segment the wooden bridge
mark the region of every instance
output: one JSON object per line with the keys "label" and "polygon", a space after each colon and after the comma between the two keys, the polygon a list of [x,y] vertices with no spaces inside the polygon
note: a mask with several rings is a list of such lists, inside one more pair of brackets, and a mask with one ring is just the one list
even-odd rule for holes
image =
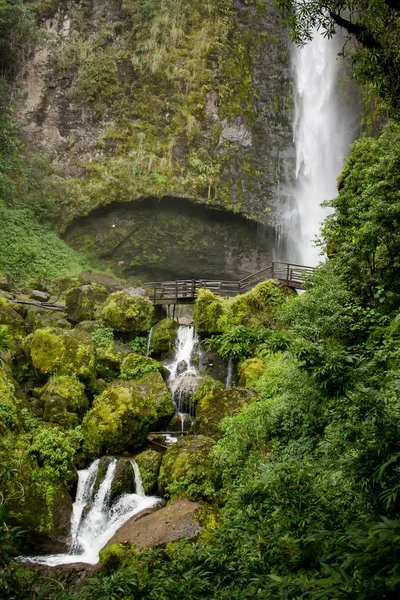
{"label": "wooden bridge", "polygon": [[197,296],[199,289],[208,289],[216,295],[224,297],[233,297],[239,294],[245,293],[261,282],[269,279],[278,280],[287,286],[296,289],[304,289],[304,283],[306,276],[313,272],[314,268],[300,265],[283,262],[273,262],[270,266],[252,274],[238,281],[209,280],[201,279],[167,281],[147,283],[144,287],[146,288],[149,294],[149,298],[157,305],[182,304],[190,304],[194,302]]}

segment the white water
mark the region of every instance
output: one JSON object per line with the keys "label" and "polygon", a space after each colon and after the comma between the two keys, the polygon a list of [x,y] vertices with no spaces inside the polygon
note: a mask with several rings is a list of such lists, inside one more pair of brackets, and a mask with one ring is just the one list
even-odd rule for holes
{"label": "white water", "polygon": [[339,72],[343,59],[337,56],[342,46],[342,37],[338,34],[329,40],[316,32],[313,41],[302,48],[294,48],[292,60],[295,88],[295,116],[293,125],[296,154],[296,180],[294,192],[296,209],[288,218],[289,235],[296,247],[295,253],[297,262],[313,266],[321,260],[320,252],[312,243],[319,232],[321,223],[328,213],[328,209],[320,207],[323,201],[334,198],[337,194],[336,180],[342,169],[343,161],[353,137],[352,132],[352,119],[344,108],[337,86]]}
{"label": "white water", "polygon": [[190,400],[190,396],[194,390],[194,377],[198,376],[198,372],[192,361],[192,356],[195,348],[198,344],[198,339],[193,326],[182,326],[178,327],[176,346],[174,358],[170,364],[166,365],[170,371],[170,375],[168,381],[168,385],[174,401],[178,417],[181,421],[183,432],[185,419],[192,411]]}
{"label": "white water", "polygon": [[[136,493],[123,495],[110,505],[110,498],[111,486],[117,463],[117,459],[111,459],[109,466],[96,494],[93,493],[99,465],[99,460],[94,461],[88,469],[79,471],[78,487],[71,520],[71,543],[69,553],[35,557],[19,557],[19,561],[52,566],[82,562],[94,565],[98,562],[100,551],[121,526],[133,516],[144,509],[153,506],[158,502],[158,498],[145,496],[139,469],[137,464],[132,460],[132,464],[134,472]],[[85,507],[89,508],[84,516]]]}
{"label": "white water", "polygon": [[226,388],[230,388],[232,387],[233,375],[233,363],[232,358],[230,358],[228,363],[228,367],[226,380],[225,385]]}
{"label": "white water", "polygon": [[152,327],[149,332],[148,339],[147,338],[146,356],[149,356],[150,352],[151,343],[153,331],[153,327]]}

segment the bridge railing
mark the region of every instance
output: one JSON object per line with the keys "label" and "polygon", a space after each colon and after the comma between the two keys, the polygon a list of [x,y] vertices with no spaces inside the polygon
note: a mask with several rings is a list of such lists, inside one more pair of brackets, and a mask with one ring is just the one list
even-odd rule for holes
{"label": "bridge railing", "polygon": [[145,287],[154,303],[183,302],[189,302],[196,298],[199,289],[203,288],[207,289],[216,295],[226,297],[232,297],[238,294],[247,292],[259,283],[268,279],[278,279],[290,287],[295,288],[303,288],[305,279],[307,275],[313,272],[315,268],[296,264],[274,261],[272,265],[254,273],[238,281],[218,280],[196,279],[155,282],[145,284]]}

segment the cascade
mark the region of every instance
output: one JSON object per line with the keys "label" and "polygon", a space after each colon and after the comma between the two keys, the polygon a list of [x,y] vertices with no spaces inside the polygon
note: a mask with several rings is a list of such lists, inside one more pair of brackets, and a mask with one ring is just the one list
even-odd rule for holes
{"label": "cascade", "polygon": [[315,33],[313,40],[302,48],[294,47],[292,60],[295,90],[295,112],[293,126],[296,155],[296,179],[293,192],[295,207],[289,214],[287,220],[288,233],[294,247],[291,252],[301,264],[314,266],[321,260],[318,249],[313,247],[313,240],[318,235],[321,222],[328,213],[328,209],[320,207],[322,202],[334,198],[337,194],[336,180],[342,169],[343,161],[353,137],[354,122],[349,107],[345,107],[338,91],[338,78],[343,59],[337,56],[343,43],[339,33],[331,39],[324,38],[320,33]]}
{"label": "cascade", "polygon": [[225,385],[226,388],[230,388],[232,387],[233,375],[233,363],[232,358],[229,358],[227,374]]}
{"label": "cascade", "polygon": [[150,352],[151,343],[153,331],[153,327],[150,328],[152,329],[150,329],[147,341],[146,354],[146,356],[149,356]]}
{"label": "cascade", "polygon": [[198,344],[198,339],[193,326],[186,326],[182,325],[178,327],[175,354],[171,363],[166,365],[170,371],[168,383],[176,408],[178,416],[181,420],[183,429],[184,422],[186,415],[193,412],[190,399],[194,390],[195,380],[194,378],[198,376],[198,372],[192,361],[192,357],[195,349]]}
{"label": "cascade", "polygon": [[136,492],[132,494],[123,494],[110,503],[111,487],[117,464],[117,459],[111,458],[105,474],[96,493],[95,487],[100,461],[96,460],[86,469],[78,472],[78,486],[71,519],[71,540],[69,553],[34,557],[19,557],[19,561],[50,566],[55,566],[80,562],[95,565],[98,561],[100,551],[119,528],[134,515],[146,508],[156,505],[159,499],[145,495],[138,465],[132,460]]}

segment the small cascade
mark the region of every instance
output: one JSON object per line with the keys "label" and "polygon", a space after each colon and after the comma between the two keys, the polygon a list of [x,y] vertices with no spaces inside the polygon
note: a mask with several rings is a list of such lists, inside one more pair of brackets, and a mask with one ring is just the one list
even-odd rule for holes
{"label": "small cascade", "polygon": [[150,329],[147,341],[146,354],[146,356],[149,356],[150,352],[152,337],[153,331],[153,327],[150,328],[152,329]]}
{"label": "small cascade", "polygon": [[100,460],[94,461],[89,468],[78,472],[78,486],[71,519],[71,542],[69,552],[65,554],[61,554],[33,557],[18,557],[20,562],[55,566],[80,562],[95,565],[98,561],[100,551],[121,526],[133,516],[144,509],[156,505],[159,499],[145,495],[139,468],[135,461],[131,461],[135,483],[135,493],[123,494],[111,502],[111,489],[117,465],[117,459],[111,457],[105,474],[96,492],[96,481],[98,477]]}
{"label": "small cascade", "polygon": [[193,326],[182,326],[178,327],[175,355],[172,362],[167,365],[171,373],[168,382],[169,387],[176,407],[177,415],[181,422],[183,432],[184,428],[184,423],[188,415],[193,415],[194,409],[191,403],[191,398],[197,383],[198,372],[192,361],[192,357],[196,347],[198,346],[198,339]]}
{"label": "small cascade", "polygon": [[231,388],[232,387],[233,375],[233,363],[232,358],[229,358],[228,366],[227,375],[225,383],[225,387],[227,388]]}

